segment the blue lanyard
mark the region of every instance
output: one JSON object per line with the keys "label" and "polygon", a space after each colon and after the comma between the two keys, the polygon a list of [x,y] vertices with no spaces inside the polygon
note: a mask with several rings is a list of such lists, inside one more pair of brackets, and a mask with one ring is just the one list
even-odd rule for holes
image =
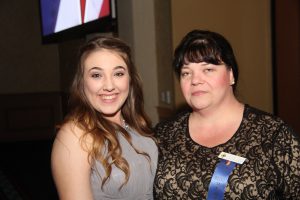
{"label": "blue lanyard", "polygon": [[235,162],[231,162],[223,159],[220,159],[220,161],[217,165],[211,180],[209,187],[208,193],[207,200],[223,200],[224,198],[225,189],[227,185],[229,177],[236,165],[236,163]]}

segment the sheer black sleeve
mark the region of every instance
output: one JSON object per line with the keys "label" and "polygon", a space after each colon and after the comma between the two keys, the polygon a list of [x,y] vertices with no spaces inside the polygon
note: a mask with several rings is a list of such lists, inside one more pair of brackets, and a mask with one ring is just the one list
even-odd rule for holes
{"label": "sheer black sleeve", "polygon": [[274,139],[274,143],[273,160],[275,166],[275,170],[278,175],[278,185],[279,189],[278,191],[282,194],[278,194],[278,196],[281,196],[281,199],[300,199],[300,143],[299,136],[290,128],[284,124],[280,128],[280,130],[277,135]]}

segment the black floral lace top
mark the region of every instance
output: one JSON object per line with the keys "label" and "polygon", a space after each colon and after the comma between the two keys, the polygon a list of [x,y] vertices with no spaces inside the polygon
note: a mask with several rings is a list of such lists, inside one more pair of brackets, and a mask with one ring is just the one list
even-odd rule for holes
{"label": "black floral lace top", "polygon": [[236,166],[230,176],[225,190],[224,199],[231,199],[240,200],[251,199],[255,200],[264,199],[300,199],[300,145],[298,136],[292,131],[290,127],[279,118],[249,106],[245,104],[243,118],[239,128],[232,138],[225,143],[212,148],[207,148],[196,143],[189,137],[188,125],[189,113],[182,113],[172,120],[160,123],[156,126],[155,130],[159,148],[159,155],[158,166],[154,184],[154,195],[155,199],[206,199],[210,182],[216,165],[219,160],[218,156],[222,151],[246,158],[244,163]]}

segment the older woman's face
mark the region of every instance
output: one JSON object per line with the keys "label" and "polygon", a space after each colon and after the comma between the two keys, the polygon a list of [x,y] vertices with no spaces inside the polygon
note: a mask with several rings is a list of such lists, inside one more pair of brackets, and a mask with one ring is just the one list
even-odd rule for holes
{"label": "older woman's face", "polygon": [[232,88],[231,86],[234,81],[232,70],[228,70],[224,64],[220,65],[216,65],[210,64],[203,62],[198,63],[191,63],[184,65],[181,70],[180,79],[180,83],[183,95],[185,98],[187,103],[192,107],[194,111],[197,111],[215,106],[224,102],[228,98],[232,98],[233,94]]}
{"label": "older woman's face", "polygon": [[113,51],[105,50],[99,50],[89,54],[83,64],[84,66],[84,91],[87,98],[91,105],[105,117],[117,123],[121,122],[120,121],[120,117],[121,109],[128,96],[130,86],[129,85],[130,78],[128,68],[126,64],[120,55]]}

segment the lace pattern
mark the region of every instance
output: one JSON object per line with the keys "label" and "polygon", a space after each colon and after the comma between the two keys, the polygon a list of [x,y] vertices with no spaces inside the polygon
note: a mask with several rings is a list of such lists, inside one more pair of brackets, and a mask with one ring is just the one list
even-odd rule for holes
{"label": "lace pattern", "polygon": [[157,171],[154,183],[154,195],[156,199],[206,199],[207,194],[210,181],[216,165],[219,160],[217,157],[222,151],[248,158],[243,164],[236,167],[228,179],[228,184],[225,191],[225,199],[233,199],[237,200],[241,199],[300,199],[300,149],[299,138],[291,129],[291,128],[280,119],[274,116],[249,106],[245,105],[244,115],[239,128],[232,138],[225,143],[212,148],[207,148],[196,143],[190,138],[188,130],[188,121],[189,113],[183,113],[172,120],[158,124],[155,129],[159,147],[159,157]]}

